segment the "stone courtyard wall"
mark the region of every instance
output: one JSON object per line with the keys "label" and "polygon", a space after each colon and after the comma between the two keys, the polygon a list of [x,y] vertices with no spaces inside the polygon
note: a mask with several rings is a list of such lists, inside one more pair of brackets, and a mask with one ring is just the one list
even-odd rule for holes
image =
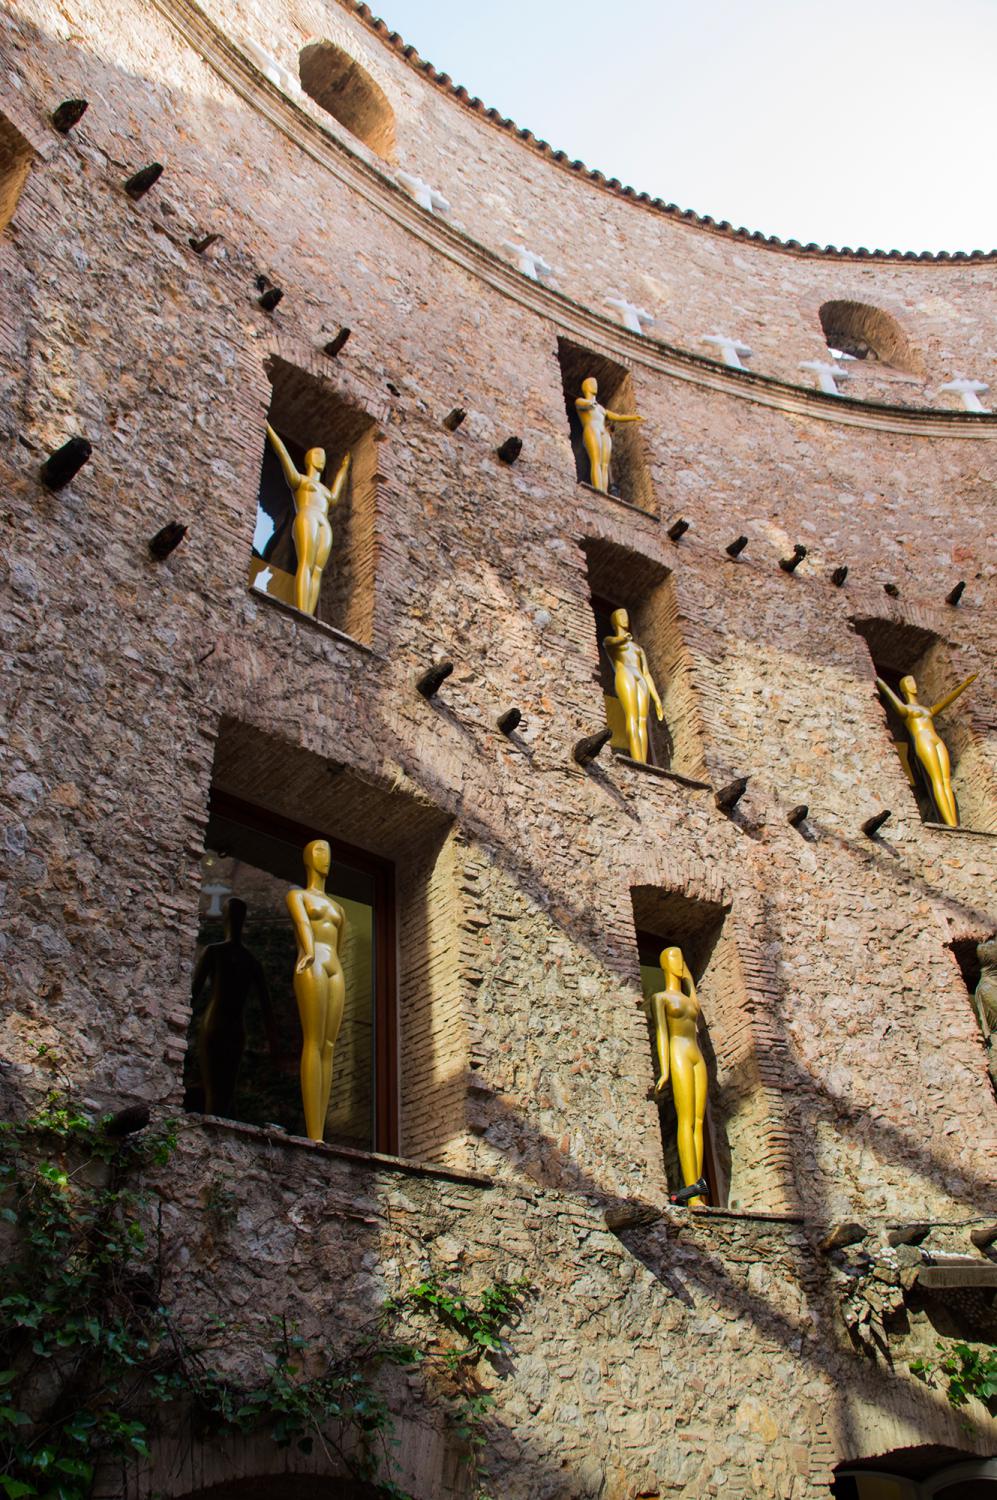
{"label": "stone courtyard wall", "polygon": [[[898,1220],[930,1220],[936,1248],[971,1253],[966,1229],[993,1216],[997,1109],[970,1000],[951,946],[997,927],[997,725],[993,710],[995,417],[948,410],[936,387],[957,372],[989,377],[994,262],[870,260],[753,243],[639,204],[542,155],[435,84],[347,5],[211,4],[21,0],[1,15],[10,221],[0,234],[5,738],[3,791],[6,1090],[25,1108],[45,1084],[36,1049],[51,1046],[94,1108],[142,1099],[164,1114],[180,1109],[208,792],[238,739],[269,747],[255,771],[263,804],[395,859],[410,888],[433,891],[433,924],[415,925],[424,979],[400,1016],[400,1150],[440,1169],[424,1177],[189,1118],[175,1182],[176,1298],[188,1308],[264,1294],[322,1327],[348,1261],[347,1316],[428,1264],[488,1276],[524,1270],[539,1286],[501,1379],[488,1453],[503,1496],[822,1496],[837,1461],[931,1443],[990,1453],[994,1438],[977,1412],[967,1436],[939,1398],[851,1350],[820,1241],[835,1221],[857,1218],[874,1238]],[[246,589],[265,423],[276,371],[288,366],[372,422],[376,448],[346,636]],[[723,923],[703,987],[727,1208],[672,1212],[634,938],[633,892],[653,887],[687,920]],[[583,770],[571,747],[604,722],[590,570],[600,554],[637,580],[666,580],[655,628],[674,675],[678,777],[603,756]],[[946,686],[978,669],[981,678],[941,725],[960,745],[954,779],[971,832],[925,825],[895,755],[859,623],[932,644]],[[651,499],[640,509],[577,484],[557,352],[563,338],[630,373]],[[294,74],[301,46],[326,37],[356,56],[395,110],[396,163],[446,193],[451,218],[432,217],[399,187],[388,164],[308,99],[269,83],[243,45],[253,41]],[[898,318],[927,360],[921,383],[872,367],[855,372],[849,400],[813,392],[798,361],[827,357],[816,309],[830,297],[872,302]],[[222,1249],[206,1245],[197,1207],[221,1162],[238,1185],[240,1236]],[[459,1466],[431,1433],[410,1477],[418,1496],[460,1492]],[[60,492],[39,485],[41,460],[74,432],[94,443],[93,460]],[[655,309],[662,343],[621,329],[602,304],[613,291]],[[718,321],[757,350],[748,374],[701,357]],[[554,290],[525,279],[499,248],[520,237],[559,268]],[[168,1494],[240,1475],[186,1457]],[[190,529],[167,562],[150,560],[147,540],[171,519]],[[66,138],[47,124],[51,108],[77,95],[91,108]],[[431,703],[413,690],[418,674],[444,657],[456,670]],[[133,203],[121,183],[153,159],[167,166],[157,186]],[[713,794],[741,776],[749,789],[728,816]],[[322,777],[344,767],[353,800],[343,809]],[[275,313],[258,307],[261,273],[285,292]],[[860,825],[887,807],[893,816],[876,841]],[[511,739],[495,727],[510,706],[524,715]],[[777,567],[799,542],[808,556],[793,575]],[[334,359],[322,347],[345,324],[352,336]],[[511,466],[495,450],[512,435],[524,448]],[[454,433],[441,420],[457,405],[469,413]]]}

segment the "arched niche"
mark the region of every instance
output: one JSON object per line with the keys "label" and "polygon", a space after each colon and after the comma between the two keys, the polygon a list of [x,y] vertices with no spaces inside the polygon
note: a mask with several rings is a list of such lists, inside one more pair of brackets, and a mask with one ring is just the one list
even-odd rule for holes
{"label": "arched niche", "polygon": [[857,359],[877,361],[894,369],[917,376],[926,374],[923,355],[913,345],[898,321],[889,314],[874,306],[850,300],[832,300],[824,303],[818,311],[826,342],[831,350]]}
{"label": "arched niche", "polygon": [[299,57],[299,77],[304,92],[348,130],[385,160],[393,161],[395,153],[395,128],[394,113],[385,93],[364,68],[350,54],[331,42],[323,40],[304,46]]}

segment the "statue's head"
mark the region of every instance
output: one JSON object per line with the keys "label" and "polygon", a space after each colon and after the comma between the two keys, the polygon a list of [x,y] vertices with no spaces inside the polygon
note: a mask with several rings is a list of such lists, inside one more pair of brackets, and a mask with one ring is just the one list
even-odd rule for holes
{"label": "statue's head", "polygon": [[629,617],[627,609],[620,608],[612,612],[611,619],[611,623],[615,632],[619,633],[624,631],[629,632]]}
{"label": "statue's head", "polygon": [[229,897],[225,903],[223,913],[223,924],[226,937],[237,942],[240,938],[247,914],[247,904],[238,897]]}
{"label": "statue's head", "polygon": [[660,955],[660,966],[664,974],[670,973],[681,978],[685,971],[685,964],[682,949],[674,945],[663,950]]}
{"label": "statue's head", "polygon": [[597,394],[598,390],[598,385],[597,380],[593,377],[588,377],[583,380],[581,388],[583,396],[588,399],[594,398]]}
{"label": "statue's head", "polygon": [[910,702],[917,698],[917,684],[915,678],[911,675],[907,675],[900,679],[899,686],[900,690],[906,702]]}
{"label": "statue's head", "polygon": [[306,468],[315,474],[320,474],[324,471],[326,464],[326,451],[320,447],[314,447],[306,451],[304,460]]}
{"label": "statue's head", "polygon": [[327,876],[331,867],[331,849],[328,842],[320,839],[309,842],[303,852],[303,859],[307,871],[312,871],[321,876]]}

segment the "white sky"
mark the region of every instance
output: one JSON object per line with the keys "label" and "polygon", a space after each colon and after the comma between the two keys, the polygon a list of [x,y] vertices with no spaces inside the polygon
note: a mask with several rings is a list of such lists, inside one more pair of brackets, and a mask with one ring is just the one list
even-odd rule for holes
{"label": "white sky", "polygon": [[438,68],[551,145],[670,203],[785,238],[869,248],[943,250],[996,248],[997,0],[686,0],[396,0],[370,0],[373,10]]}

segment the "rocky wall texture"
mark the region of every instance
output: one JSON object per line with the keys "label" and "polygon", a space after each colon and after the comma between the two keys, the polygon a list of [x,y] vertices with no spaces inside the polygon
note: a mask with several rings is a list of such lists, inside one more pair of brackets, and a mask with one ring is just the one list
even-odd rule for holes
{"label": "rocky wall texture", "polygon": [[[24,2],[0,28],[13,101],[4,116],[36,154],[0,243],[3,497],[5,1059],[11,1096],[26,1106],[43,1085],[36,1048],[52,1046],[94,1107],[134,1098],[179,1109],[203,842],[211,783],[239,794],[233,746],[268,745],[260,802],[398,861],[403,932],[420,950],[401,987],[401,1148],[495,1179],[488,1192],[421,1179],[407,1212],[417,1239],[456,1241],[470,1264],[525,1266],[540,1288],[521,1369],[501,1381],[492,1452],[508,1496],[819,1495],[838,1458],[953,1438],[945,1408],[852,1354],[815,1245],[834,1220],[919,1218],[959,1226],[993,1213],[997,1111],[968,994],[950,943],[990,935],[997,919],[997,745],[987,664],[993,661],[992,446],[997,419],[894,412],[818,397],[767,405],[748,377],[669,366],[570,302],[534,295],[472,245],[559,228],[565,292],[598,306],[607,274],[626,292],[653,252],[683,314],[674,339],[744,303],[758,322],[739,329],[787,380],[819,336],[773,332],[828,294],[903,304],[933,368],[977,356],[993,267],[832,261],[740,245],[628,203],[537,157],[430,86],[344,8],[310,6],[294,16],[211,7],[231,46],[186,6]],[[275,370],[289,365],[376,423],[363,558],[343,619],[362,621],[355,641],[246,590],[263,441]],[[655,1219],[668,1191],[649,1039],[641,1007],[632,891],[663,891],[673,920],[722,928],[701,984],[713,1062],[712,1107],[732,1215]],[[660,591],[651,635],[675,676],[683,781],[608,756],[581,769],[571,747],[604,722],[591,573],[600,548]],[[430,178],[450,169],[464,234],[436,225],[335,122],[285,98],[240,56],[240,39],[278,30],[281,57],[320,35],[354,48],[395,108],[398,162]],[[922,824],[874,689],[868,623],[933,642],[946,683],[982,671],[949,718],[971,833]],[[320,1217],[326,1156],[281,1144],[278,1175],[254,1164],[255,1140],[190,1127],[175,1195],[191,1214],[221,1152],[244,1180],[237,1284],[281,1285],[278,1263],[308,1261],[307,1234],[290,1210],[299,1187]],[[630,369],[654,503],[642,510],[577,484],[557,348],[562,337]],[[63,491],[39,484],[41,459],[74,432],[94,443],[93,459]],[[71,95],[90,99],[90,111],[65,139],[47,125],[48,110]],[[167,562],[150,559],[147,540],[173,518],[190,530]],[[432,703],[413,691],[417,674],[446,656],[456,669]],[[137,203],[121,183],[155,158],[167,172]],[[361,1255],[347,1217],[318,1262],[334,1278],[340,1244]],[[612,1236],[602,1214],[623,1204],[653,1217]],[[749,789],[729,816],[712,793],[740,776]],[[328,768],[345,768],[355,804],[337,809]],[[285,291],[275,313],[258,307],[261,272]],[[314,1282],[295,1276],[294,1305],[318,1315]],[[538,216],[502,218],[486,183]],[[362,1189],[380,1205],[401,1189],[380,1176]],[[191,1239],[185,1275],[204,1276],[204,1243]],[[776,566],[798,542],[809,554],[792,576]],[[841,1389],[853,1381],[865,1416],[843,1413]],[[887,807],[893,816],[876,841],[860,825]],[[495,453],[510,434],[524,442],[512,466]],[[345,324],[352,337],[334,359],[322,347]],[[495,721],[512,706],[524,715],[512,738]],[[457,404],[469,415],[454,433],[441,420]],[[736,563],[723,550],[741,533],[750,543]]]}

